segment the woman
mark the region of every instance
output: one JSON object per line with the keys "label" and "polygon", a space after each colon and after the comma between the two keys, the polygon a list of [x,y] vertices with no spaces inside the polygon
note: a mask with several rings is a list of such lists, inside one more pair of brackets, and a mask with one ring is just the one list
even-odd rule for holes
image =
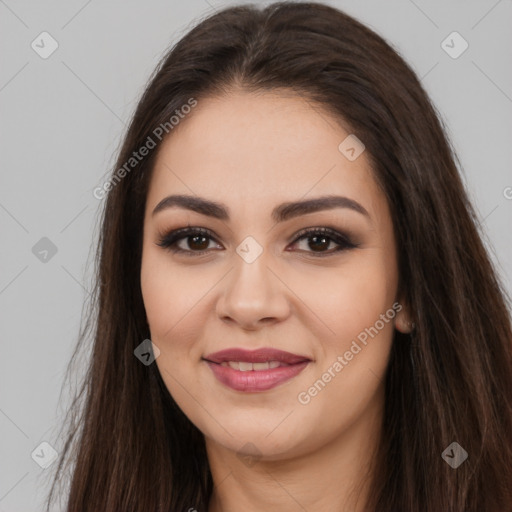
{"label": "woman", "polygon": [[480,239],[477,218],[464,190],[450,146],[433,106],[412,70],[382,38],[339,10],[319,4],[285,2],[259,8],[233,6],[203,20],[175,45],[158,67],[136,109],[110,181],[96,192],[106,196],[98,255],[97,286],[87,328],[95,325],[93,352],[87,378],[71,412],[68,440],[55,481],[73,461],[67,511],[206,511],[259,510],[457,512],[512,510],[512,334],[508,299]]}

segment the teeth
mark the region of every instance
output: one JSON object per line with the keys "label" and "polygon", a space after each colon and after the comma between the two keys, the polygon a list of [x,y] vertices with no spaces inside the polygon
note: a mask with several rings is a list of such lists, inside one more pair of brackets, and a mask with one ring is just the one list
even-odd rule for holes
{"label": "teeth", "polygon": [[264,362],[262,363],[254,363],[252,364],[253,370],[265,370],[269,369],[269,362]]}
{"label": "teeth", "polygon": [[233,369],[241,371],[258,371],[272,369],[277,368],[281,366],[288,366],[287,364],[276,361],[271,361],[256,363],[244,362],[230,361],[219,363],[225,367],[230,367]]}

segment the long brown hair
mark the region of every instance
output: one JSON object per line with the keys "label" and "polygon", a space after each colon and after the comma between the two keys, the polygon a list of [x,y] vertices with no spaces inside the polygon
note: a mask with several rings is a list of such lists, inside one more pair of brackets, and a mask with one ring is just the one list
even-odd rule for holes
{"label": "long brown hair", "polygon": [[[372,30],[337,9],[318,3],[279,2],[262,9],[254,6],[229,7],[202,20],[166,54],[153,74],[130,123],[112,177],[148,139],[150,135],[192,98],[227,94],[234,85],[249,91],[289,90],[330,111],[365,144],[375,178],[389,202],[396,235],[400,274],[399,288],[411,310],[416,327],[411,335],[395,334],[387,376],[383,435],[366,510],[377,512],[479,512],[512,510],[512,332],[509,300],[482,242],[484,235],[459,175],[458,161],[436,111],[414,72],[391,46]],[[95,283],[87,320],[80,330],[79,345],[84,345],[89,334],[93,341],[87,373],[71,407],[66,425],[66,437],[48,502],[54,497],[57,484],[70,477],[67,512],[207,510],[213,485],[202,434],[178,408],[163,383],[156,364],[145,366],[134,356],[134,349],[150,336],[140,288],[140,274],[143,220],[149,180],[160,142],[157,147],[121,179],[114,180],[104,202],[96,263]],[[466,450],[469,458],[455,470],[440,455],[454,440]]]}

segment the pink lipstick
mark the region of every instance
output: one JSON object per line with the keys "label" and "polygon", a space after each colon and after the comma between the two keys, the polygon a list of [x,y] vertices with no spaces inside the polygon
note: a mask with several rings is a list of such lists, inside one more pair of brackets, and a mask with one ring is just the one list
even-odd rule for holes
{"label": "pink lipstick", "polygon": [[268,390],[292,378],[301,372],[311,360],[307,357],[271,348],[264,348],[252,351],[242,349],[232,348],[210,354],[203,358],[211,369],[218,380],[225,385],[238,391],[255,392]]}

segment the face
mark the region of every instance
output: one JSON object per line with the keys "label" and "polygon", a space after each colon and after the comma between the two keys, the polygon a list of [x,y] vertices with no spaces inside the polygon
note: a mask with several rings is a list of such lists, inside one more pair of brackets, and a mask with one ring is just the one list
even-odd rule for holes
{"label": "face", "polygon": [[[392,223],[386,200],[372,177],[367,156],[338,148],[349,134],[327,113],[298,96],[273,93],[255,94],[239,91],[222,98],[200,100],[193,112],[174,129],[159,151],[148,193],[144,224],[141,286],[151,338],[161,352],[155,361],[171,396],[209,442],[236,452],[249,442],[257,453],[271,460],[305,453],[337,439],[383,405],[383,381],[396,322],[404,313],[397,294],[398,273]],[[176,195],[188,197],[188,201],[164,199]],[[329,204],[318,200],[327,196],[338,197]]]}

